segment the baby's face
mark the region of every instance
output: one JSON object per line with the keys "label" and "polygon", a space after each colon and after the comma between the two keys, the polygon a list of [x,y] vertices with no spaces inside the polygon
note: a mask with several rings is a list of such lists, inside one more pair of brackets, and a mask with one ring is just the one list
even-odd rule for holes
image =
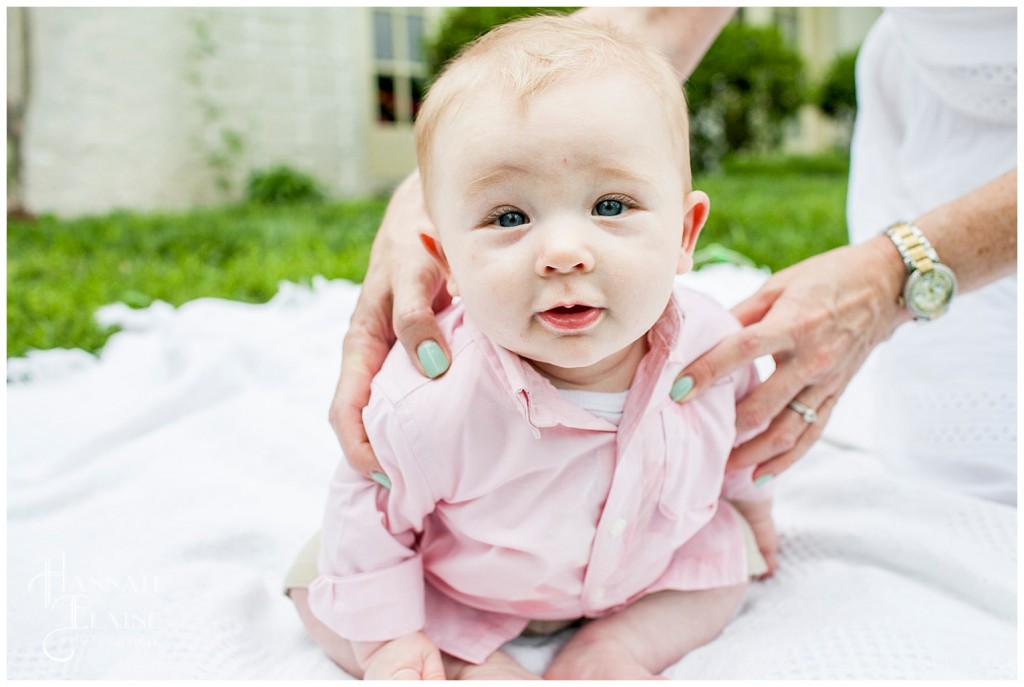
{"label": "baby's face", "polygon": [[679,151],[674,150],[669,126],[655,95],[634,77],[614,72],[603,76],[559,82],[532,99],[525,113],[497,93],[479,93],[439,124],[432,147],[428,200],[450,270],[449,288],[461,297],[472,321],[498,344],[534,362],[543,373],[545,365],[568,369],[590,366],[639,342],[660,316],[669,300],[675,275],[690,268],[690,255],[704,212],[699,211],[696,230],[683,233],[688,201]]}

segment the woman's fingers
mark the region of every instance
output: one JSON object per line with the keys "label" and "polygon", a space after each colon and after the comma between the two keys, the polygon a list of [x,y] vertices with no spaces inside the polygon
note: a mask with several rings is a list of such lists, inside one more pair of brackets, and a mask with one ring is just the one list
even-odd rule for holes
{"label": "woman's fingers", "polygon": [[443,276],[436,264],[429,260],[408,266],[396,275],[393,285],[393,328],[398,339],[422,374],[430,378],[435,378],[447,371],[450,361],[450,353],[446,342],[440,331],[435,313],[448,305],[452,300],[444,289]]}
{"label": "woman's fingers", "polygon": [[697,397],[717,380],[753,362],[756,358],[783,350],[788,343],[789,339],[786,330],[760,324],[751,325],[725,338],[686,367],[677,378],[672,390],[672,399],[678,402]]}
{"label": "woman's fingers", "polygon": [[[741,438],[766,427],[775,418],[780,415],[790,401],[797,399],[798,395],[807,388],[808,380],[802,376],[780,355],[780,361],[776,363],[776,370],[769,378],[755,388],[738,403],[736,410],[736,423],[737,433]],[[816,397],[800,401],[809,405],[816,402]]]}
{"label": "woman's fingers", "polygon": [[[369,443],[362,420],[362,411],[369,401],[371,381],[387,357],[393,337],[384,318],[364,311],[356,313],[344,340],[341,371],[329,412],[329,421],[337,436],[349,464],[359,473],[369,477],[375,472],[380,472],[381,468]],[[374,308],[365,301],[363,307],[369,309]]]}
{"label": "woman's fingers", "polygon": [[756,482],[767,476],[776,477],[794,464],[798,459],[802,457],[821,436],[839,396],[830,396],[816,408],[817,422],[808,423],[797,413],[788,409],[781,414],[763,434],[737,448],[730,457],[727,469],[737,468],[747,465],[759,464],[752,475],[752,479]]}

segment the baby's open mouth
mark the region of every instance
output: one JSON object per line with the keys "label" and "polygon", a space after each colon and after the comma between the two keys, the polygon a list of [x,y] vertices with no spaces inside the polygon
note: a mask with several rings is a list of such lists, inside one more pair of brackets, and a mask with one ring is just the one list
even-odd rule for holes
{"label": "baby's open mouth", "polygon": [[538,313],[539,320],[550,329],[560,332],[580,332],[589,328],[597,323],[603,315],[603,309],[583,304],[557,306]]}
{"label": "baby's open mouth", "polygon": [[579,313],[592,309],[590,306],[579,304],[569,306],[559,306],[551,309],[547,312],[553,312],[560,315]]}

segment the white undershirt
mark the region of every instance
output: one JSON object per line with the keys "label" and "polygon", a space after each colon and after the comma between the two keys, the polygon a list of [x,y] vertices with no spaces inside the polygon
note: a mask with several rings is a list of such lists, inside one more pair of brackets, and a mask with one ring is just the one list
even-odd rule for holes
{"label": "white undershirt", "polygon": [[628,391],[618,392],[601,392],[581,390],[558,389],[559,393],[568,400],[594,415],[608,420],[614,424],[618,425],[622,417]]}

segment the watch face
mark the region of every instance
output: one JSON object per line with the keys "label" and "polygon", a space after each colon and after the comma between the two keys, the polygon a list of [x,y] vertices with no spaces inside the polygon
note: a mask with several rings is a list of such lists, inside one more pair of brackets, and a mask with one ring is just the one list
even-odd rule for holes
{"label": "watch face", "polygon": [[956,290],[956,282],[952,272],[942,264],[938,264],[927,272],[915,272],[907,285],[907,294],[906,299],[908,308],[916,316],[930,319],[942,314],[946,309]]}

